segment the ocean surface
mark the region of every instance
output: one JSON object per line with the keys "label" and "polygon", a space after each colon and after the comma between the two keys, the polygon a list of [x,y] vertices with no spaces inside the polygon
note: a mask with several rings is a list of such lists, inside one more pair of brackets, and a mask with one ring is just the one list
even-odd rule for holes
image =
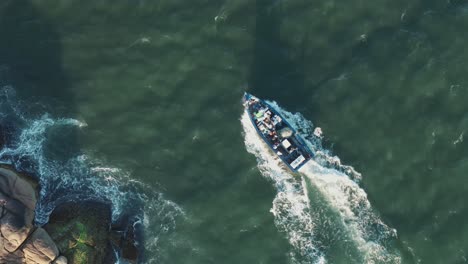
{"label": "ocean surface", "polygon": [[[455,264],[468,262],[468,146],[464,136],[468,131],[468,33],[468,0],[398,0],[352,1],[258,0],[127,0],[115,1],[3,0],[0,4],[0,118],[3,136],[9,143],[0,152],[0,160],[39,177],[42,187],[36,217],[36,224],[45,224],[53,207],[64,201],[93,199],[112,202],[114,221],[131,214],[143,232],[140,246],[144,249],[141,263],[182,264],[233,263],[284,264],[335,263],[434,263]],[[243,111],[241,101],[244,90],[269,101],[295,126],[316,154],[316,158],[295,175],[284,169],[258,137]],[[324,139],[313,137],[312,132],[318,125],[324,132]]]}

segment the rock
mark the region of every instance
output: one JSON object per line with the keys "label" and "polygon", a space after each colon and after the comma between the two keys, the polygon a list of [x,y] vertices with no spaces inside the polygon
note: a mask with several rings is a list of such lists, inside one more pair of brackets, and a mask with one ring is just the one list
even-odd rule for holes
{"label": "rock", "polygon": [[0,169],[0,263],[17,264],[48,264],[52,263],[63,264],[69,263],[65,257],[58,257],[59,253],[58,248],[44,229],[38,228],[33,232],[34,211],[36,206],[37,198],[36,188],[37,184],[24,175],[16,172],[10,168],[3,166]]}
{"label": "rock", "polygon": [[10,263],[15,264],[24,262],[24,253],[18,249],[26,240],[30,234],[33,228],[34,212],[36,200],[36,192],[33,186],[13,170],[1,167],[0,170],[0,253],[0,263]]}
{"label": "rock", "polygon": [[54,210],[49,219],[49,223],[45,227],[59,248],[62,255],[67,258],[69,263],[77,264],[86,263],[103,263],[106,257],[112,249],[109,245],[109,240],[111,220],[111,210],[110,205],[96,202],[79,202],[81,203],[70,202],[61,205]]}
{"label": "rock", "polygon": [[137,247],[136,246],[136,234],[135,225],[136,224],[133,223],[129,224],[123,240],[121,243],[122,254],[122,258],[126,259],[127,261],[131,263],[135,263],[138,258],[139,252]]}
{"label": "rock", "polygon": [[29,209],[34,211],[37,200],[36,196],[36,192],[31,183],[22,178],[22,176],[15,172],[6,168],[0,167],[0,192],[10,197],[19,201],[23,204]]}
{"label": "rock", "polygon": [[30,209],[25,207],[22,203],[17,200],[4,195],[4,194],[0,192],[0,218],[2,218],[2,210],[5,214],[7,211],[19,217],[23,217],[24,221],[27,225],[32,225],[34,220],[34,211]]}
{"label": "rock", "polygon": [[[141,247],[141,243],[138,243],[143,236],[141,227],[141,220],[140,218],[128,215],[125,215],[120,217],[119,221],[114,222],[112,228],[111,237],[111,242],[114,247],[114,251],[118,251],[120,258],[120,262],[130,264],[137,263],[143,248]],[[115,262],[107,262],[110,263],[116,263]]]}
{"label": "rock", "polygon": [[27,239],[32,228],[32,223],[25,223],[23,217],[16,216],[13,214],[8,212],[4,212],[4,216],[0,220],[0,230],[1,234],[4,239],[4,247],[8,252],[12,252],[16,251],[21,244]]}
{"label": "rock", "polygon": [[3,249],[11,253],[17,250],[20,245],[27,239],[33,227],[34,211],[37,198],[36,197],[36,192],[32,185],[22,177],[23,176],[10,169],[0,167],[0,232],[3,238]]}
{"label": "rock", "polygon": [[48,264],[57,258],[59,252],[57,247],[48,234],[45,230],[41,228],[37,228],[35,232],[33,233],[31,237],[26,243],[22,249],[24,253],[25,259],[27,264]]}
{"label": "rock", "polygon": [[63,256],[59,256],[57,259],[52,262],[52,264],[68,264],[68,262],[67,258]]}
{"label": "rock", "polygon": [[2,149],[6,144],[6,138],[5,131],[6,131],[3,125],[0,124],[0,149]]}
{"label": "rock", "polygon": [[17,264],[23,264],[24,254],[21,252],[23,251],[17,251],[13,253],[11,253],[5,250],[4,247],[4,238],[0,236],[0,263]]}

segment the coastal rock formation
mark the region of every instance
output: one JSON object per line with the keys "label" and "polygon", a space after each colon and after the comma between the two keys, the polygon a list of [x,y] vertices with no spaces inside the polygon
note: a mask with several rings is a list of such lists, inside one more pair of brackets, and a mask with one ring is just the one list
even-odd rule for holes
{"label": "coastal rock formation", "polygon": [[58,247],[63,254],[68,257],[69,262],[74,264],[89,263],[103,263],[108,254],[113,254],[112,248],[110,247],[109,240],[111,221],[111,209],[108,204],[93,202],[69,202],[59,206],[53,211],[45,228],[56,242]]}
{"label": "coastal rock formation", "polygon": [[58,257],[59,253],[58,249],[50,237],[45,230],[41,228],[37,228],[25,244],[22,250],[24,253],[25,258],[28,263],[46,264],[50,263]]}
{"label": "coastal rock formation", "polygon": [[6,138],[4,131],[5,131],[2,124],[0,124],[0,148],[3,148],[5,144]]}
{"label": "coastal rock formation", "polygon": [[45,230],[41,228],[36,228],[33,224],[34,216],[34,212],[37,200],[36,183],[24,176],[7,167],[0,167],[0,263],[17,264],[48,264],[58,260],[62,263],[67,263],[66,258],[59,258],[59,252],[55,244]]}
{"label": "coastal rock formation", "polygon": [[49,217],[49,223],[44,227],[56,243],[61,253],[68,258],[68,263],[75,264],[95,263],[112,264],[116,262],[116,255],[118,254],[122,263],[137,263],[138,255],[138,251],[136,247],[134,231],[132,222],[126,219],[120,228],[112,229],[112,220],[111,205],[106,203],[91,201],[83,201],[79,202],[70,202],[59,205]]}
{"label": "coastal rock formation", "polygon": [[66,258],[63,256],[59,256],[57,259],[52,262],[52,264],[66,264],[68,263],[67,258]]}
{"label": "coastal rock formation", "polygon": [[138,251],[135,245],[135,232],[133,223],[126,223],[116,230],[112,230],[111,204],[99,202],[70,202],[59,205],[51,214],[49,222],[44,228],[34,226],[34,214],[37,201],[37,183],[27,176],[23,175],[8,167],[0,167],[0,264],[70,264],[115,263],[118,254],[123,262],[130,263],[136,263],[138,258]]}

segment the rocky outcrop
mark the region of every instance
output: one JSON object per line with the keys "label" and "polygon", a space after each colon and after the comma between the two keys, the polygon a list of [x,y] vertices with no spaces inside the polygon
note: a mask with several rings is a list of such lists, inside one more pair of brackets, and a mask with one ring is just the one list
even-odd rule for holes
{"label": "rocky outcrop", "polygon": [[63,256],[59,256],[56,260],[51,263],[54,264],[66,264],[68,263],[67,258],[66,258]]}
{"label": "rocky outcrop", "polygon": [[128,223],[126,229],[121,238],[120,245],[120,246],[122,253],[122,258],[128,260],[129,263],[135,263],[139,256],[139,252],[136,246],[137,242],[136,241],[136,234],[135,225],[132,223]]}
{"label": "rocky outcrop", "polygon": [[133,217],[123,217],[120,222],[114,223],[112,230],[112,244],[114,245],[114,249],[118,251],[121,260],[124,261],[123,263],[133,264],[138,262],[142,257],[140,254],[142,250],[138,245],[142,244],[137,242],[142,240],[142,230],[136,227],[141,227],[139,224],[141,223],[139,218]]}
{"label": "rocky outcrop", "polygon": [[37,183],[7,167],[0,167],[0,264],[47,264],[59,261],[58,263],[68,263],[65,257],[59,257],[59,252],[57,247],[46,231],[33,225],[34,216],[34,212],[37,200]]}
{"label": "rocky outcrop", "polygon": [[24,254],[25,258],[28,263],[48,264],[55,260],[59,255],[58,249],[50,237],[45,230],[41,228],[37,228],[25,244],[22,250]]}
{"label": "rocky outcrop", "polygon": [[139,256],[136,246],[134,224],[127,220],[117,231],[112,229],[111,205],[99,202],[71,202],[60,205],[54,210],[49,219],[49,223],[43,228],[34,226],[34,214],[38,195],[36,182],[27,176],[23,175],[8,167],[0,165],[0,264],[99,264],[115,263],[117,252],[124,263],[136,263]]}
{"label": "rocky outcrop", "polygon": [[110,205],[94,202],[82,202],[78,203],[70,202],[58,206],[53,212],[49,218],[49,223],[44,227],[56,242],[60,250],[68,259],[70,263],[78,264],[85,263],[104,263],[104,260],[108,254],[112,254],[112,250],[109,246],[109,240],[111,221],[111,210]]}
{"label": "rocky outcrop", "polygon": [[112,264],[116,262],[116,253],[120,256],[120,263],[136,263],[139,256],[138,251],[136,247],[134,223],[128,219],[123,220],[120,227],[111,228],[112,221],[111,208],[110,204],[100,202],[89,201],[85,202],[70,202],[62,204],[55,209],[49,218],[49,223],[44,227],[56,242],[61,253],[68,258],[68,263],[75,264],[95,263]]}
{"label": "rocky outcrop", "polygon": [[5,145],[6,137],[4,132],[5,130],[2,124],[0,124],[0,148],[3,148]]}

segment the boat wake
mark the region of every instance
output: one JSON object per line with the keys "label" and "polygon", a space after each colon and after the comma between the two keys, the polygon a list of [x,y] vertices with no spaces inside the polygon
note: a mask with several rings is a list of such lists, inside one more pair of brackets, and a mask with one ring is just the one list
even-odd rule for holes
{"label": "boat wake", "polygon": [[291,259],[295,263],[401,263],[401,258],[398,252],[394,252],[390,244],[396,239],[396,231],[386,226],[372,208],[363,189],[357,185],[362,176],[350,166],[342,165],[338,157],[332,157],[330,151],[323,149],[320,138],[314,135],[312,123],[299,114],[293,114],[284,110],[274,102],[267,102],[288,121],[305,140],[307,145],[314,152],[315,157],[303,166],[298,173],[294,173],[287,169],[280,159],[274,155],[257,133],[246,112],[242,115],[241,120],[244,130],[246,149],[257,157],[259,169],[263,175],[272,181],[277,190],[271,211],[275,217],[275,223],[279,230],[285,233],[293,248]]}
{"label": "boat wake", "polygon": [[324,263],[324,259],[318,247],[314,242],[314,222],[310,215],[310,211],[309,200],[305,191],[305,183],[294,176],[286,170],[280,159],[270,154],[268,148],[259,137],[246,111],[241,118],[245,136],[245,143],[248,151],[256,156],[258,161],[258,166],[261,172],[272,181],[278,191],[273,203],[271,211],[275,217],[275,223],[279,230],[285,233],[290,243],[294,249],[290,254],[294,263]]}
{"label": "boat wake", "polygon": [[104,162],[94,158],[92,154],[75,153],[63,160],[57,160],[50,157],[49,149],[51,144],[64,146],[68,144],[67,138],[60,137],[58,140],[54,135],[70,135],[74,131],[82,129],[87,126],[85,122],[69,118],[55,118],[48,114],[32,115],[26,112],[27,106],[15,98],[15,90],[11,87],[2,87],[0,91],[0,120],[4,130],[9,130],[9,143],[0,150],[0,163],[9,164],[21,171],[25,171],[37,177],[41,187],[35,217],[36,224],[43,225],[48,222],[49,216],[56,206],[64,202],[93,200],[111,204],[113,221],[118,222],[123,217],[130,217],[136,220],[135,225],[144,230],[144,236],[152,239],[145,239],[145,249],[155,254],[159,247],[159,238],[175,228],[177,218],[184,215],[183,211],[174,203],[165,199],[163,195],[142,183],[132,179],[130,173],[122,169],[110,166]]}

